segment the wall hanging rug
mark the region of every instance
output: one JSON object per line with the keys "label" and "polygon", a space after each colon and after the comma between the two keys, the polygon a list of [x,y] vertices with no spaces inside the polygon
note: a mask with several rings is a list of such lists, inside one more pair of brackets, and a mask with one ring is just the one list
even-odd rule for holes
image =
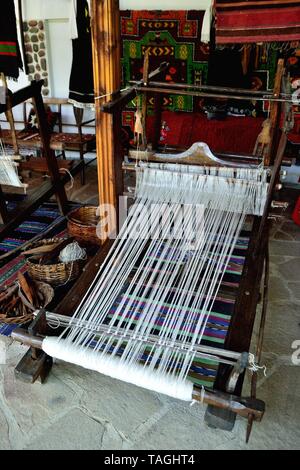
{"label": "wall hanging rug", "polygon": [[86,107],[94,107],[94,94],[93,71],[92,46],[89,10],[88,2],[85,0],[72,0],[72,11],[76,13],[76,18],[77,32],[72,39],[73,58],[70,77],[69,88],[69,100],[74,106],[83,108]]}
{"label": "wall hanging rug", "polygon": [[278,41],[291,41],[298,40],[300,36],[300,2],[287,0],[280,2],[273,2],[273,0],[258,0],[249,2],[237,0],[216,0],[216,44],[265,42]]}
{"label": "wall hanging rug", "polygon": [[0,29],[0,72],[9,78],[17,79],[19,75],[19,68],[23,68],[21,56],[17,36],[17,30],[14,0],[6,0],[1,2]]}
{"label": "wall hanging rug", "polygon": [[[201,33],[205,10],[147,11],[126,10],[121,12],[121,42],[123,77],[124,85],[128,84],[129,80],[138,80],[142,78],[143,64],[145,53],[149,52],[149,70],[153,70],[165,61],[171,64],[166,80],[170,82],[193,84],[201,84],[206,78],[209,47],[201,41]],[[164,95],[164,108],[175,111],[193,111],[194,102],[192,97],[177,95]],[[148,95],[148,107],[150,113],[153,108],[153,96]]]}

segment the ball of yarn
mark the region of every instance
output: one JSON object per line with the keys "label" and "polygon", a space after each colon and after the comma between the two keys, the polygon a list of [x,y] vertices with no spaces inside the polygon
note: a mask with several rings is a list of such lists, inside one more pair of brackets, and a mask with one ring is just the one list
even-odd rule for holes
{"label": "ball of yarn", "polygon": [[72,262],[73,261],[82,259],[86,259],[87,255],[86,254],[86,250],[79,245],[76,241],[69,244],[60,252],[59,256],[59,260],[64,263]]}

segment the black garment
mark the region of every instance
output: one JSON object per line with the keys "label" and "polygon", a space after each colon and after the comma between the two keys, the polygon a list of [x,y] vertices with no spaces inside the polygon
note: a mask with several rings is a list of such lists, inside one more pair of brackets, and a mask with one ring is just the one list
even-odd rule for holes
{"label": "black garment", "polygon": [[16,17],[15,12],[14,0],[6,0],[1,2],[0,23],[0,72],[9,78],[17,79],[19,75],[19,68],[23,68],[23,65],[18,42],[17,35]]}
{"label": "black garment", "polygon": [[92,49],[91,35],[90,20],[88,4],[86,0],[77,0],[77,14],[76,18],[78,34],[78,38],[72,40],[73,54],[73,58],[69,86],[69,101],[78,107],[83,107],[95,104],[94,103],[94,93],[93,72]]}
{"label": "black garment", "polygon": [[237,88],[245,88],[245,79],[242,68],[240,51],[232,50],[228,48],[223,48],[225,49],[213,51],[210,55],[208,63],[208,77],[207,79],[208,85],[215,86],[219,86]]}
{"label": "black garment", "polygon": [[[208,63],[208,71],[207,84],[213,86],[236,88],[249,88],[248,77],[244,76],[242,66],[240,53],[237,49],[226,48],[222,49],[217,49],[211,52]],[[205,107],[208,113],[212,113],[214,119],[224,118],[229,110],[238,113],[241,109],[244,114],[246,109],[251,115],[251,110],[249,110],[249,101],[238,101],[231,99],[207,99],[205,102]]]}

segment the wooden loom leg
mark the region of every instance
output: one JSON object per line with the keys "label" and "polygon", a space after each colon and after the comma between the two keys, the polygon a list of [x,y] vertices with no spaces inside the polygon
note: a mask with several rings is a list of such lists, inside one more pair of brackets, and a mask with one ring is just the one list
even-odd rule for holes
{"label": "wooden loom leg", "polygon": [[58,164],[55,156],[55,152],[50,148],[50,137],[44,105],[41,94],[40,92],[36,92],[33,98],[33,102],[39,126],[41,140],[44,154],[46,158],[49,171],[53,185],[55,185],[55,190],[60,211],[64,216],[67,212],[67,198],[65,190],[64,185],[61,180],[59,170]]}
{"label": "wooden loom leg", "polygon": [[9,217],[5,199],[4,194],[0,185],[0,224],[5,224],[8,220]]}
{"label": "wooden loom leg", "polygon": [[[17,365],[15,369],[15,374],[16,378],[28,383],[34,383],[39,377],[42,384],[47,377],[52,367],[53,359],[45,353],[38,347],[33,344]],[[41,310],[29,326],[28,333],[34,338],[38,338],[39,335],[45,335],[47,328],[46,315],[44,310]]]}
{"label": "wooden loom leg", "polygon": [[[73,111],[80,138],[80,143],[81,141],[79,148],[80,158],[83,162],[84,163],[84,145],[82,142],[82,128],[83,116],[84,112],[83,108],[79,108],[75,106],[73,106]],[[85,166],[84,164],[82,170],[81,175],[81,185],[85,185]]]}
{"label": "wooden loom leg", "polygon": [[[246,258],[235,306],[225,344],[226,349],[237,351],[249,351],[251,339],[251,335],[254,323],[256,311],[256,307],[259,299],[260,284],[263,272],[264,253],[267,239],[267,230],[265,230],[259,245],[259,251],[254,258],[255,250],[259,236],[260,218],[255,218],[250,241],[248,249],[246,254]],[[205,416],[205,420],[209,426],[227,430],[232,430],[236,418],[235,413],[209,406]],[[220,365],[215,385],[215,389],[226,392],[229,382],[230,370],[227,365]],[[242,388],[244,373],[241,373],[235,385],[234,393],[240,396]]]}

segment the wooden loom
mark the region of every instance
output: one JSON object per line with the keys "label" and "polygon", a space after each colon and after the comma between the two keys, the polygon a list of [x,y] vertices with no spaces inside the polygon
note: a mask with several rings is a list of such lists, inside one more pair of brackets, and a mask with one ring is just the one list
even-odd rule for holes
{"label": "wooden loom", "polygon": [[[268,266],[267,261],[268,219],[286,142],[285,133],[281,135],[279,143],[275,125],[270,158],[273,165],[272,174],[266,207],[262,217],[255,216],[236,302],[224,348],[228,357],[235,359],[235,365],[220,363],[213,390],[194,387],[193,398],[197,401],[207,404],[206,421],[211,425],[225,429],[232,429],[237,414],[248,419],[247,441],[251,432],[252,422],[261,420],[265,409],[265,404],[256,398],[256,373],[253,374],[251,396],[246,398],[241,395],[246,366],[245,352],[249,351],[257,304],[260,297],[260,287],[265,264],[264,294],[267,290]],[[43,337],[50,331],[47,322],[48,312],[40,311],[27,331],[18,328],[12,333],[12,338],[32,347],[16,368],[17,376],[33,383],[39,376],[44,381],[52,365],[52,359],[41,350]],[[110,175],[112,188],[105,198],[106,203],[114,193],[114,203],[123,193],[122,182],[123,178],[122,169],[134,170],[134,165],[127,164],[123,165],[119,135],[121,110],[138,92],[148,92],[149,88],[144,80],[122,93],[117,94],[113,100],[102,106],[102,110],[111,118],[115,132],[114,153],[109,164],[113,170],[113,180]],[[60,304],[55,307],[55,313],[66,320],[71,316],[90,285],[112,244],[112,240],[106,240],[97,254],[90,262],[82,275]],[[231,155],[228,160],[253,164],[257,164],[257,157],[244,157]],[[201,165],[209,164],[207,157],[198,157],[190,163]],[[259,361],[262,347],[263,328],[261,329],[256,356]],[[278,84],[283,73],[283,64],[281,60],[278,67],[277,76]],[[167,65],[163,64],[161,68],[151,73],[151,78],[161,74]],[[260,325],[264,325],[266,310],[266,296],[264,295],[264,306]],[[217,354],[216,349],[204,348],[208,354]],[[277,108],[280,101],[280,95],[273,95]],[[157,94],[168,92],[168,87],[164,86]],[[156,155],[148,155],[149,160],[157,161]],[[204,94],[211,94],[213,90],[208,90]],[[278,120],[279,109],[277,109],[276,120]]]}
{"label": "wooden loom", "polygon": [[[220,364],[214,390],[194,388],[193,399],[208,405],[206,420],[212,425],[226,429],[232,428],[236,414],[248,419],[247,439],[249,438],[252,422],[261,420],[265,409],[264,403],[256,398],[255,387],[256,374],[253,375],[251,397],[241,397],[245,366],[244,352],[249,350],[256,309],[260,294],[260,285],[267,251],[268,223],[269,212],[285,146],[285,137],[282,133],[279,144],[276,131],[279,115],[279,105],[281,98],[278,91],[268,98],[274,99],[274,110],[272,147],[269,151],[271,163],[274,164],[266,208],[264,216],[255,218],[240,284],[236,303],[225,345],[228,356],[235,357],[236,365]],[[117,34],[119,22],[117,0],[110,0],[106,2],[94,2],[92,15],[94,40],[94,59],[95,91],[97,95],[112,94],[114,99],[101,107],[97,106],[97,141],[100,199],[102,203],[111,203],[117,207],[119,196],[123,194],[123,151],[120,138],[121,112],[125,105],[135,97],[137,93],[155,92],[156,130],[156,139],[152,144],[155,150],[158,146],[160,131],[161,103],[162,94],[171,90],[162,82],[152,84],[150,80],[158,77],[166,69],[164,65],[124,92],[118,92],[120,87],[119,52],[120,41]],[[39,377],[43,381],[51,368],[52,359],[41,350],[43,337],[49,332],[46,312],[40,311],[27,331],[18,329],[12,334],[14,339],[30,346],[30,349],[15,369],[17,376],[32,383]],[[105,259],[113,241],[108,239],[87,266],[84,272],[63,300],[55,308],[56,314],[68,319],[77,307]],[[223,93],[227,98],[229,89],[208,89],[197,90],[185,88],[184,92],[192,94],[200,93],[204,96]],[[252,156],[244,157],[230,155],[228,160],[257,164],[257,158]],[[280,63],[277,78],[280,87],[280,80],[284,64]],[[258,361],[260,356],[262,337],[261,333],[257,353]],[[244,100],[247,96],[240,90],[236,91]],[[264,307],[261,322],[263,326],[265,315]],[[203,164],[204,160],[197,158],[197,164]],[[267,262],[265,286],[267,284]],[[156,156],[149,157],[155,161]],[[231,90],[230,98],[234,98]]]}
{"label": "wooden loom", "polygon": [[[68,203],[64,187],[68,180],[68,175],[60,175],[58,164],[54,152],[49,146],[50,139],[44,105],[41,94],[41,88],[44,82],[42,81],[34,81],[28,86],[13,93],[9,92],[8,99],[6,104],[0,104],[0,113],[5,112],[11,112],[12,108],[29,99],[32,98],[38,121],[41,140],[50,176],[50,179],[44,183],[21,203],[18,206],[15,210],[9,213],[6,206],[5,196],[0,186],[0,221],[3,225],[0,226],[0,239],[4,239],[7,235],[31,214],[41,204],[47,200],[54,194],[56,194],[59,207],[62,214],[65,215],[68,211]],[[82,169],[82,162],[80,162],[72,168],[71,172],[73,176]]]}

